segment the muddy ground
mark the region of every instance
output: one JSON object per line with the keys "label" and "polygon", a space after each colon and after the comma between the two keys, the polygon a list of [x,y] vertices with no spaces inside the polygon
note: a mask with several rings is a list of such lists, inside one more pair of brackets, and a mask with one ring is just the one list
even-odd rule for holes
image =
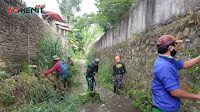
{"label": "muddy ground", "polygon": [[[103,88],[99,87],[97,83],[96,91],[97,90],[100,95],[101,99],[105,102],[102,104],[88,104],[90,103],[81,106],[75,109],[75,112],[140,112],[139,109],[138,109],[132,105],[131,100],[131,99],[122,94],[118,95],[113,92]],[[84,74],[82,74],[80,78],[80,79],[83,83],[81,87],[76,88],[73,90],[79,90],[79,92],[87,91],[87,86]],[[85,72],[86,70],[86,66],[85,65],[86,61],[82,60],[80,61],[79,61],[82,67],[82,73],[86,73]]]}

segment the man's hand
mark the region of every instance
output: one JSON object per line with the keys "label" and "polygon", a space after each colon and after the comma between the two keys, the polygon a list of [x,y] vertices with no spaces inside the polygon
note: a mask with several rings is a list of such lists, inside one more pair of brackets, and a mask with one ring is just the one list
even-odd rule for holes
{"label": "man's hand", "polygon": [[112,80],[114,80],[114,76],[112,76]]}
{"label": "man's hand", "polygon": [[46,76],[43,74],[40,76],[43,78]]}
{"label": "man's hand", "polygon": [[180,88],[172,91],[170,91],[171,96],[177,97],[181,99],[193,99],[200,100],[200,92],[199,90],[198,94],[189,93],[183,90],[181,90]]}
{"label": "man's hand", "polygon": [[185,69],[189,68],[196,64],[200,62],[200,56],[197,57],[192,59],[185,62],[184,63],[183,67],[181,68]]}
{"label": "man's hand", "polygon": [[199,96],[199,98],[196,99],[200,101],[200,100],[200,90],[197,95]]}
{"label": "man's hand", "polygon": [[94,80],[98,79],[96,78],[98,77],[94,76]]}

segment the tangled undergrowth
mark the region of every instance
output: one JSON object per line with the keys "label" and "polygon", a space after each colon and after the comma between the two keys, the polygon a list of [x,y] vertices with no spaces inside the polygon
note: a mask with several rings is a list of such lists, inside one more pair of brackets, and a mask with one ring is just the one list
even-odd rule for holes
{"label": "tangled undergrowth", "polygon": [[69,68],[69,72],[67,86],[68,87],[63,90],[55,89],[55,84],[57,80],[55,76],[53,74],[49,74],[46,78],[41,78],[40,75],[45,71],[40,69],[36,70],[25,67],[23,68],[27,68],[30,70],[25,70],[18,75],[16,76],[10,76],[9,74],[5,73],[1,73],[0,76],[0,108],[0,112],[6,112],[10,111],[15,112],[45,112],[54,111],[58,112],[65,111],[72,111],[77,107],[82,104],[85,104],[86,102],[93,103],[101,103],[103,102],[100,98],[99,94],[96,92],[91,92],[89,91],[83,94],[76,95],[71,97],[68,90],[71,86],[72,87],[82,86],[82,82],[79,82],[78,78],[79,78],[81,72],[79,67],[76,62],[74,67],[73,65]]}

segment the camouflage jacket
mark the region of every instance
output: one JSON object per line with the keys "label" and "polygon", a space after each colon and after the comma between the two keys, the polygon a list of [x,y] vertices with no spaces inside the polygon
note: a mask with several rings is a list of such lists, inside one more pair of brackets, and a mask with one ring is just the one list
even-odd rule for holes
{"label": "camouflage jacket", "polygon": [[87,68],[87,74],[85,74],[89,77],[93,77],[95,75],[95,71],[97,74],[98,70],[98,65],[96,66],[92,63],[90,63]]}

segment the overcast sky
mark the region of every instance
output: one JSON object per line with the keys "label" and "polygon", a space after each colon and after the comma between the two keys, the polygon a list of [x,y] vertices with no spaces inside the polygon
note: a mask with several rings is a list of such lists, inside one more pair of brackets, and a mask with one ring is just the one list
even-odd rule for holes
{"label": "overcast sky", "polygon": [[[27,5],[31,7],[35,7],[37,5],[44,5],[45,3],[45,7],[44,10],[45,10],[57,13],[60,15],[61,15],[61,10],[60,12],[59,6],[56,0],[24,0],[27,4]],[[81,4],[80,3],[81,9],[81,11],[80,12],[75,14],[75,16],[81,16],[85,13],[90,14],[92,12],[96,13],[98,9],[96,7],[94,4],[95,2],[95,0],[83,0]],[[61,2],[61,0],[58,1]]]}
{"label": "overcast sky", "polygon": [[98,10],[94,4],[95,2],[95,0],[83,0],[80,6],[81,6],[81,11],[80,12],[75,14],[75,16],[81,16],[85,13],[90,14],[92,12],[96,13]]}

